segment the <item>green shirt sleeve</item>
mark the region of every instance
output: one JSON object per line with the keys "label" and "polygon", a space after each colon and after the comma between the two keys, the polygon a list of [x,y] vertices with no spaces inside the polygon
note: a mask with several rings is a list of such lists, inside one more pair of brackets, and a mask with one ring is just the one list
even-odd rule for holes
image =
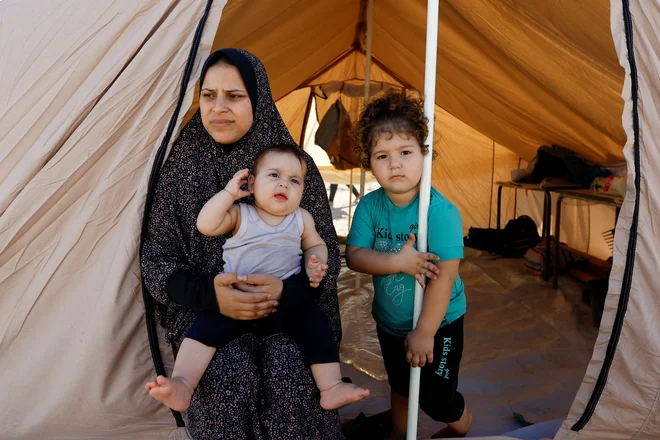
{"label": "green shirt sleeve", "polygon": [[429,231],[428,235],[429,251],[435,254],[440,258],[439,261],[445,261],[464,258],[464,251],[462,221],[459,210],[447,200],[443,201],[431,207],[429,211]]}
{"label": "green shirt sleeve", "polygon": [[375,241],[375,232],[374,219],[371,213],[371,208],[370,203],[373,197],[369,197],[365,196],[357,206],[352,222],[350,231],[345,244],[357,247],[373,249]]}

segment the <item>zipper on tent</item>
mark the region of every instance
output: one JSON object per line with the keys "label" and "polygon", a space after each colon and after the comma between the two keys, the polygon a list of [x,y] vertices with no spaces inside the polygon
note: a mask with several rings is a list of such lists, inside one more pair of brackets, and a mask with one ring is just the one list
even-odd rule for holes
{"label": "zipper on tent", "polygon": [[629,0],[622,0],[624,21],[626,36],[626,43],[630,68],[633,129],[634,140],[633,144],[635,177],[635,201],[623,279],[616,317],[613,326],[612,334],[608,344],[604,361],[593,392],[580,419],[570,429],[574,431],[580,431],[589,421],[593,414],[607,382],[609,372],[620,336],[631,290],[634,266],[638,224],[641,175],[640,164],[639,129],[638,98],[638,85],[637,70],[635,61],[633,39],[633,26],[630,9]]}
{"label": "zipper on tent", "polygon": [[[167,130],[155,157],[149,180],[142,226],[142,238],[146,234],[148,222],[152,209],[154,193],[167,148],[173,133],[183,102],[188,83],[191,75],[204,27],[214,0],[208,0],[204,13],[199,22],[196,29],[181,83],[179,95],[175,109],[170,119]],[[145,307],[145,314],[150,350],[157,375],[167,376],[160,351],[158,340],[153,300],[142,278],[142,294]],[[171,410],[176,421],[177,427],[186,427],[179,411]],[[140,250],[140,258],[143,251],[141,239]]]}

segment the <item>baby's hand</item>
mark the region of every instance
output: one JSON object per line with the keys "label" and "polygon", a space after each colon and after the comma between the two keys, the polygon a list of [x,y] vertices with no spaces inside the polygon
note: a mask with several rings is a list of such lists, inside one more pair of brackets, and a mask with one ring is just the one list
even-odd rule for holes
{"label": "baby's hand", "polygon": [[249,169],[243,169],[238,171],[227,184],[224,189],[233,196],[234,200],[238,200],[249,195],[250,195],[250,192],[240,188],[246,184],[249,173]]}
{"label": "baby's hand", "polygon": [[320,283],[326,274],[329,265],[320,263],[320,262],[316,255],[311,255],[310,260],[307,265],[306,269],[306,273],[310,281],[310,287],[318,287]]}
{"label": "baby's hand", "polygon": [[423,253],[418,251],[413,247],[415,240],[415,234],[409,234],[407,242],[401,249],[398,254],[400,265],[400,271],[415,277],[422,287],[425,287],[426,276],[431,279],[436,279],[439,271],[436,265],[428,260],[439,260],[439,257],[430,253]]}

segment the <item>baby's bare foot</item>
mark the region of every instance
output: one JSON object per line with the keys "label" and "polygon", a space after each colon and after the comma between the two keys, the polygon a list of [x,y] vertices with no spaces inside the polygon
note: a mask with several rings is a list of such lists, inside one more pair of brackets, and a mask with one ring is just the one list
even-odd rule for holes
{"label": "baby's bare foot", "polygon": [[370,390],[362,388],[350,383],[339,382],[326,390],[321,390],[321,397],[320,404],[324,409],[329,410],[335,409],[345,405],[359,401],[370,394]]}
{"label": "baby's bare foot", "polygon": [[161,402],[170,408],[176,411],[183,411],[187,410],[190,404],[191,398],[194,390],[190,383],[185,378],[169,378],[162,376],[158,376],[156,381],[147,383],[145,387],[149,392],[152,397]]}

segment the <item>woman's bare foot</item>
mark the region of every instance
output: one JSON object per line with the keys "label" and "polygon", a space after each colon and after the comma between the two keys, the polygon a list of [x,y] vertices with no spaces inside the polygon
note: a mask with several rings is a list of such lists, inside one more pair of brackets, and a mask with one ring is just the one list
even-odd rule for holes
{"label": "woman's bare foot", "polygon": [[333,386],[325,390],[321,390],[321,396],[320,403],[321,407],[327,410],[332,410],[351,403],[357,402],[370,394],[369,390],[357,386],[351,383],[345,383],[340,381]]}
{"label": "woman's bare foot", "polygon": [[184,411],[188,409],[194,389],[190,383],[185,379],[180,377],[170,378],[159,375],[155,381],[146,383],[145,388],[153,398],[161,402],[170,408],[176,411]]}
{"label": "woman's bare foot", "polygon": [[473,417],[470,413],[466,411],[459,421],[450,424],[444,428],[438,431],[430,437],[431,439],[454,438],[462,438],[466,437],[471,427],[473,421]]}

